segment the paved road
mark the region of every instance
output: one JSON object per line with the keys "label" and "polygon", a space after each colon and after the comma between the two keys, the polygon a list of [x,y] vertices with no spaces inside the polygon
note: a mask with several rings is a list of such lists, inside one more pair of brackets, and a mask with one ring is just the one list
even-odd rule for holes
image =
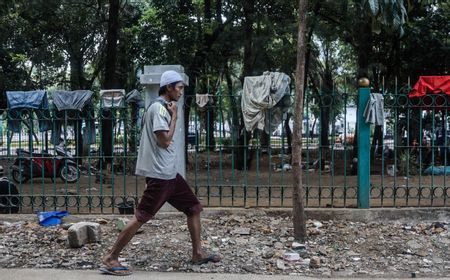
{"label": "paved road", "polygon": [[[123,277],[123,279],[130,280],[147,280],[151,279],[164,280],[245,280],[305,280],[321,279],[317,278],[299,276],[262,275],[240,274],[217,274],[195,273],[180,273],[168,272],[164,273],[158,272],[135,271],[132,275]],[[69,270],[47,269],[0,269],[0,280],[37,280],[41,279],[50,280],[77,280],[81,279],[86,280],[96,280],[121,279],[121,277],[103,275],[95,270]],[[326,278],[329,279],[337,279],[341,280],[348,279],[371,279],[369,278]],[[450,278],[431,278],[434,279],[443,279],[450,280]],[[430,278],[419,278],[422,279],[432,279]],[[386,279],[392,279],[390,276]],[[403,278],[407,280],[412,278]],[[384,279],[377,277],[376,279]]]}

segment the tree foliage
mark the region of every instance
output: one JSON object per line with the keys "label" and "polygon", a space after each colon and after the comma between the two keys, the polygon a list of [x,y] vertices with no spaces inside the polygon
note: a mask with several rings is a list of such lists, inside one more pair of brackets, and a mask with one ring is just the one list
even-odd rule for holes
{"label": "tree foliage", "polygon": [[[43,88],[90,89],[96,90],[105,85],[106,73],[114,72],[117,86],[129,90],[139,86],[137,74],[145,64],[182,64],[193,83],[186,95],[192,96],[196,87],[197,93],[216,92],[218,87],[225,87],[230,92],[240,92],[244,75],[259,75],[266,71],[282,71],[291,75],[295,69],[297,37],[297,8],[295,1],[279,0],[275,1],[263,0],[240,1],[232,0],[116,0],[119,4],[116,43],[113,48],[108,48],[108,23],[110,16],[110,0],[9,0],[0,3],[0,91]],[[395,76],[404,78],[410,76],[414,79],[420,75],[443,75],[448,73],[448,56],[449,4],[444,1],[365,0],[324,1],[315,0],[310,2],[311,23],[307,32],[307,86],[318,92],[321,86],[346,80],[351,90],[358,75],[368,75],[374,85],[380,87],[382,75],[392,81]],[[116,55],[106,72],[107,66],[111,59],[107,59],[108,50],[116,49]],[[240,117],[234,112],[234,119]]]}

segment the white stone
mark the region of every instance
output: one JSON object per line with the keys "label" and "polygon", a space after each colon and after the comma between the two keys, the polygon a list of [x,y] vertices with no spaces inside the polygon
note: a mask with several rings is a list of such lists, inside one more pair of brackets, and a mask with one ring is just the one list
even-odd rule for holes
{"label": "white stone", "polygon": [[294,252],[289,252],[287,251],[283,253],[283,259],[287,261],[296,261],[300,260],[300,257],[298,253]]}
{"label": "white stone", "polygon": [[277,268],[281,270],[284,270],[286,268],[283,260],[278,259],[277,262]]}
{"label": "white stone", "polygon": [[304,244],[299,243],[297,242],[293,242],[291,246],[293,250],[294,248],[294,250],[297,249],[306,249],[306,245]]}

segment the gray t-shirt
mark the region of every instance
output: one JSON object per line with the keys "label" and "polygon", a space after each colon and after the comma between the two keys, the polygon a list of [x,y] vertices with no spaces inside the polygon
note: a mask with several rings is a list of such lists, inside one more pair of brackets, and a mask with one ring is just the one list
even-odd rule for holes
{"label": "gray t-shirt", "polygon": [[159,98],[145,111],[139,150],[136,165],[136,175],[167,180],[175,178],[177,173],[175,168],[176,158],[175,150],[172,142],[167,149],[161,147],[157,144],[156,131],[169,131],[169,128],[171,117],[165,106],[160,103],[167,103],[161,98]]}

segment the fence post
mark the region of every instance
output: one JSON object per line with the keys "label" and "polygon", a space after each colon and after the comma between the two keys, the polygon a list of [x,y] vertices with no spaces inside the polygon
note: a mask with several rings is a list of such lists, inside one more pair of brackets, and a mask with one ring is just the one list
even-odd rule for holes
{"label": "fence post", "polygon": [[358,185],[357,200],[358,208],[370,208],[370,124],[366,123],[364,116],[364,112],[366,105],[369,100],[370,96],[369,80],[366,78],[361,78],[358,82],[358,92],[357,123],[357,142],[358,150],[357,171],[358,169],[357,178]]}

